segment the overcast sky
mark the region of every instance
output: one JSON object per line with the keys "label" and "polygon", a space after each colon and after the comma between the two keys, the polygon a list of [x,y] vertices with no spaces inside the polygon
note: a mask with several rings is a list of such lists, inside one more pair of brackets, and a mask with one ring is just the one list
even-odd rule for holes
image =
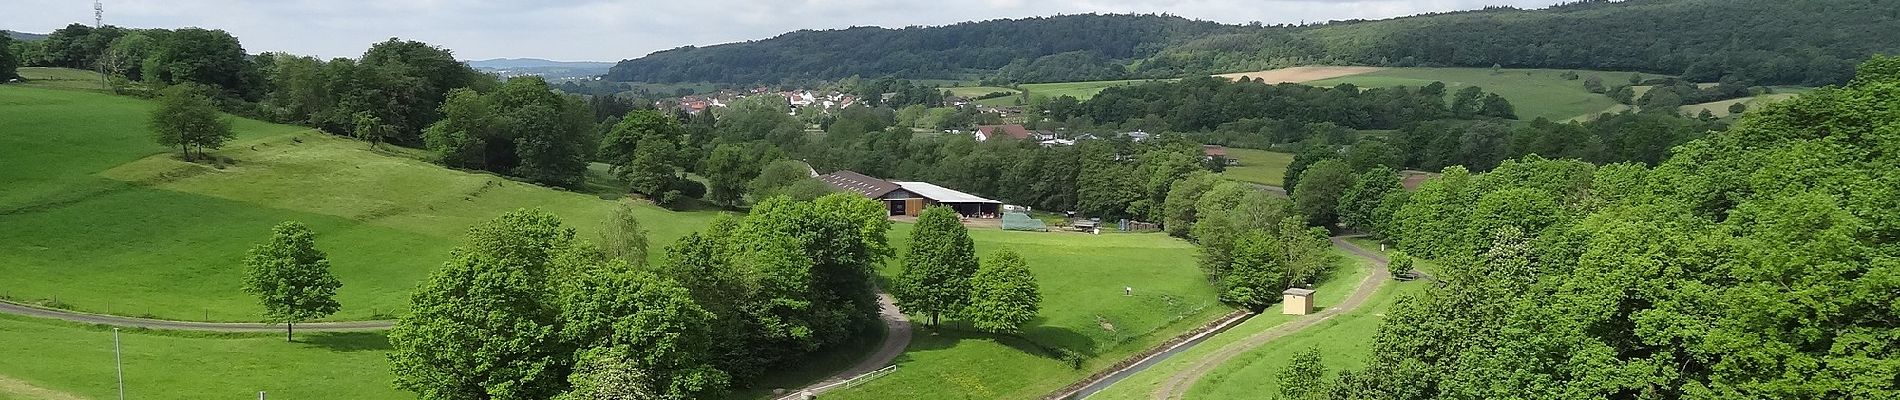
{"label": "overcast sky", "polygon": [[[835,29],[857,26],[941,25],[963,21],[1086,13],[1169,13],[1185,17],[1236,24],[1258,21],[1270,24],[1362,18],[1383,18],[1429,12],[1474,9],[1493,4],[1533,8],[1548,6],[1559,0],[910,0],[371,0],[104,0],[106,24],[146,28],[202,27],[227,30],[239,38],[248,52],[280,51],[325,57],[358,56],[369,44],[391,37],[419,40],[451,49],[461,58],[535,57],[552,59],[613,61],[685,45],[704,45],[765,38],[797,29]],[[91,0],[5,0],[5,11],[0,13],[0,29],[44,34],[73,22],[91,24],[94,19]]]}

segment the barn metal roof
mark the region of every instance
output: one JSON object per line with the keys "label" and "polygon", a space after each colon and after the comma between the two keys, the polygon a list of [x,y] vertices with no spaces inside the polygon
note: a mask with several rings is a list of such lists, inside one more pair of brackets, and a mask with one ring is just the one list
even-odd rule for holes
{"label": "barn metal roof", "polygon": [[990,203],[1001,204],[1000,201],[992,200],[954,190],[946,188],[925,182],[893,182],[903,189],[919,196],[937,201],[941,203]]}

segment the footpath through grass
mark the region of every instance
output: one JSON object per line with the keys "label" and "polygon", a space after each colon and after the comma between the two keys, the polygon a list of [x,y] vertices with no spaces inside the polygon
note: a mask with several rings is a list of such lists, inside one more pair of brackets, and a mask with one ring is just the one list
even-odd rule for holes
{"label": "footpath through grass", "polygon": [[1231,148],[1226,149],[1229,157],[1240,163],[1228,167],[1220,174],[1227,179],[1279,187],[1283,187],[1286,170],[1293,160],[1294,154],[1262,150],[1238,148]]}
{"label": "footpath through grass", "polygon": [[[1089,399],[1148,399],[1163,381],[1188,368],[1191,364],[1216,352],[1220,348],[1301,317],[1281,314],[1280,306],[1274,306],[1240,324],[1197,345],[1089,397]],[[1329,305],[1338,303],[1351,294],[1354,288],[1372,270],[1370,262],[1335,247],[1334,252],[1347,260],[1336,276],[1322,283],[1316,288],[1315,299],[1316,309],[1322,310]],[[1371,309],[1391,288],[1385,288],[1364,306]],[[1277,347],[1280,342],[1307,333],[1303,332],[1269,344],[1265,347]],[[1322,324],[1308,329],[1309,331],[1324,329],[1330,325]],[[1258,398],[1258,395],[1247,395],[1234,398]],[[1350,316],[1341,316],[1333,319],[1338,320]],[[1237,359],[1249,357],[1244,355]]]}
{"label": "footpath through grass", "polygon": [[[1582,81],[1596,75],[1609,87],[1626,82],[1633,73],[1579,70],[1533,69],[1512,69],[1494,70],[1487,68],[1390,68],[1363,74],[1308,82],[1307,85],[1331,87],[1346,82],[1362,87],[1387,87],[1396,86],[1421,87],[1436,81],[1445,83],[1448,95],[1468,86],[1479,86],[1488,92],[1496,93],[1510,101],[1515,107],[1519,119],[1527,121],[1542,117],[1555,121],[1563,121],[1582,116],[1598,114],[1619,104],[1605,95],[1591,93],[1583,88]],[[1576,80],[1568,80],[1561,77],[1566,72],[1575,72],[1581,77]],[[1644,79],[1663,76],[1644,74]]]}
{"label": "footpath through grass", "polygon": [[[8,160],[0,175],[9,187],[0,193],[0,277],[0,297],[84,311],[182,320],[255,321],[261,317],[254,299],[240,291],[243,254],[278,222],[296,220],[311,225],[343,285],[337,296],[344,307],[332,320],[382,319],[402,314],[413,286],[441,264],[469,226],[517,208],[540,207],[558,215],[588,239],[616,204],[593,195],[560,191],[511,181],[492,175],[449,170],[402,154],[296,127],[237,119],[238,140],[219,153],[236,161],[224,169],[179,161],[149,139],[146,128],[150,101],[86,92],[0,86],[0,161]],[[705,224],[714,213],[677,213],[643,206],[637,211],[656,249]]]}
{"label": "footpath through grass", "polygon": [[[974,228],[971,233],[981,257],[1004,247],[1020,253],[1038,279],[1043,297],[1042,316],[1020,336],[1001,336],[957,330],[957,321],[946,322],[948,329],[934,330],[919,325],[909,350],[897,360],[899,368],[893,373],[848,390],[827,393],[824,398],[849,399],[896,399],[901,398],[964,399],[1035,398],[1046,394],[1232,310],[1219,302],[1195,262],[1195,249],[1188,243],[1159,234],[1102,234],[1018,232]],[[1076,370],[1048,348],[1068,349],[1090,357]],[[893,243],[903,249],[913,225],[899,223],[893,231]],[[895,260],[879,272],[889,279],[901,272],[901,261]],[[1123,296],[1125,287],[1133,287],[1134,296]]]}
{"label": "footpath through grass", "polygon": [[[379,333],[301,333],[296,343],[285,342],[279,334],[206,334],[125,330],[120,333],[127,398],[145,399],[254,399],[258,391],[267,391],[271,398],[300,399],[411,399],[414,395],[394,389],[386,358],[387,340]],[[0,376],[15,378],[36,387],[96,399],[116,398],[112,331],[107,328],[0,315]]]}

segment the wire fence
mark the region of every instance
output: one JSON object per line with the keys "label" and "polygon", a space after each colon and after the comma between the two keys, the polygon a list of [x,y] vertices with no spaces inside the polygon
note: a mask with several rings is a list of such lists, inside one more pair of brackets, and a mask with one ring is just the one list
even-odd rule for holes
{"label": "wire fence", "polygon": [[876,370],[845,379],[841,381],[803,389],[780,397],[774,400],[802,400],[814,398],[819,394],[837,389],[849,389],[894,372],[898,366],[894,364]]}

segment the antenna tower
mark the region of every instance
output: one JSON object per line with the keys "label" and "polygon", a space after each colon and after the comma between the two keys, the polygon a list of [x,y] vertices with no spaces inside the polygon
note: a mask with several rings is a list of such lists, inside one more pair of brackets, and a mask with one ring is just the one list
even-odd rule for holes
{"label": "antenna tower", "polygon": [[98,0],[95,0],[94,4],[95,24],[95,28],[99,28],[103,27],[103,11],[102,2]]}

